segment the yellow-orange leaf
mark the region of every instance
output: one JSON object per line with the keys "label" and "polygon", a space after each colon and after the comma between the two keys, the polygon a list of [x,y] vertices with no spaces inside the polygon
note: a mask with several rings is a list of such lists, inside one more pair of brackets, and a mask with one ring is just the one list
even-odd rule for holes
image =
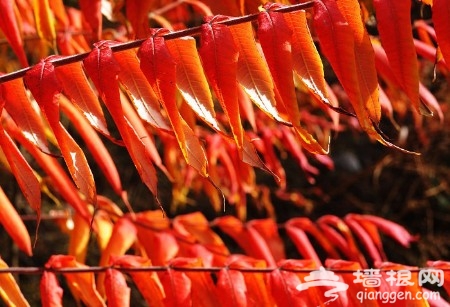
{"label": "yellow-orange leaf", "polygon": [[108,136],[109,134],[101,106],[88,81],[83,71],[81,63],[77,62],[56,67],[55,72],[63,88],[63,92],[82,112],[91,125],[100,132]]}
{"label": "yellow-orange leaf", "polygon": [[266,63],[263,59],[257,47],[251,23],[244,23],[228,27],[233,35],[233,39],[239,51],[237,67],[237,80],[256,105],[268,115],[279,122],[287,123],[281,116],[276,108],[276,103],[274,90],[274,86],[269,69]]}
{"label": "yellow-orange leaf", "polygon": [[56,38],[55,21],[52,11],[49,4],[49,0],[33,0],[32,3],[36,24],[36,30],[38,34],[41,39],[45,39],[51,46],[53,46]]}
{"label": "yellow-orange leaf", "polygon": [[[0,297],[10,306],[25,307],[29,306],[28,302],[23,295],[16,281],[11,273],[0,273]],[[0,269],[7,269],[8,265],[0,258]]]}
{"label": "yellow-orange leaf", "polygon": [[359,83],[359,87],[364,105],[370,118],[374,123],[378,124],[381,116],[381,107],[379,102],[378,81],[375,65],[375,55],[367,32],[362,20],[360,5],[357,0],[346,0],[337,2],[339,9],[344,16],[348,23],[349,27],[353,33],[354,39],[356,70]]}
{"label": "yellow-orange leaf", "polygon": [[119,81],[124,84],[138,113],[140,118],[157,128],[167,130],[171,130],[170,126],[166,119],[162,115],[158,98],[143,74],[139,67],[139,63],[135,50],[127,50],[114,53],[114,57],[120,65],[121,69],[119,73]]}
{"label": "yellow-orange leaf", "polygon": [[176,63],[176,78],[177,86],[185,100],[192,109],[199,117],[216,130],[220,130],[219,124],[216,119],[211,93],[204,72],[202,68],[200,59],[197,52],[195,39],[191,37],[184,37],[184,38],[169,40],[165,42]]}

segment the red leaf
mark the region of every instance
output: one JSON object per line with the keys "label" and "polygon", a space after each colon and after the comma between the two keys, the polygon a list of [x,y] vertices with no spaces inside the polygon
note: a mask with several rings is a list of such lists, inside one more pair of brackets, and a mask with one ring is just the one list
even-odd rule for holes
{"label": "red leaf", "polygon": [[64,95],[71,99],[72,103],[80,109],[85,117],[93,127],[103,134],[109,136],[106,120],[104,117],[103,111],[98,99],[94,93],[83,71],[81,63],[78,62],[59,66],[55,68],[55,72],[62,86]]}
{"label": "red leaf", "polygon": [[242,272],[225,268],[220,270],[217,281],[216,286],[218,301],[221,302],[222,306],[247,306],[247,297],[246,295],[247,289],[244,277]]}
{"label": "red leaf", "polygon": [[62,303],[63,289],[60,287],[55,273],[47,271],[44,271],[41,278],[40,285],[40,289],[41,303],[43,307],[52,307],[63,306]]}
{"label": "red leaf", "polygon": [[101,0],[80,0],[79,2],[80,8],[82,12],[84,17],[90,26],[94,35],[93,40],[96,41],[100,40],[102,31],[102,23],[101,4]]}
{"label": "red leaf", "polygon": [[[150,306],[154,306],[163,307],[163,300],[165,295],[163,287],[160,281],[156,272],[144,271],[130,271],[129,274],[133,280],[136,286],[143,297]],[[152,265],[151,261],[142,257],[130,255],[126,255],[118,257],[111,257],[111,261],[113,265],[117,265],[126,268],[136,268],[149,267]]]}
{"label": "red leaf", "polygon": [[96,45],[96,47],[83,62],[87,72],[98,90],[106,105],[122,137],[126,147],[142,180],[153,194],[157,196],[157,182],[156,171],[145,148],[145,146],[129,122],[124,116],[121,105],[119,89],[117,78],[120,69],[107,42],[101,42]]}
{"label": "red leaf", "polygon": [[204,150],[195,134],[179,113],[176,102],[176,65],[164,41],[164,37],[158,36],[158,32],[154,32],[151,37],[144,42],[140,48],[139,53],[141,60],[141,69],[158,97],[168,115],[171,124],[181,150],[187,163],[196,169],[202,176],[207,177],[207,161]]}
{"label": "red leaf", "polygon": [[132,26],[134,33],[133,39],[136,38],[145,38],[148,33],[149,21],[149,14],[150,10],[158,5],[156,1],[127,0],[125,3],[125,8],[126,16]]}
{"label": "red leaf", "polygon": [[[41,201],[41,197],[40,184],[33,170],[17,147],[15,143],[0,124],[0,147],[6,157],[12,172],[31,208],[37,212],[39,222],[40,217]],[[0,114],[1,112],[1,106],[0,108]]]}
{"label": "red leaf", "polygon": [[266,242],[275,261],[278,261],[286,258],[284,250],[284,245],[282,240],[279,234],[277,225],[273,219],[258,219],[247,222],[247,228],[252,228],[256,230]]}
{"label": "red leaf", "polygon": [[23,48],[23,44],[18,25],[15,15],[14,8],[14,1],[6,0],[0,0],[0,28],[17,56],[22,66],[25,67],[29,66],[25,52]]}
{"label": "red leaf", "polygon": [[115,164],[111,156],[100,138],[92,127],[88,122],[72,104],[62,97],[59,102],[61,109],[70,120],[85,143],[90,153],[102,171],[106,179],[111,185],[114,191],[120,196],[122,192],[122,184]]}
{"label": "red leaf", "polygon": [[140,65],[135,50],[128,50],[114,53],[114,57],[120,66],[119,80],[126,87],[132,102],[138,113],[140,118],[157,128],[165,130],[171,130],[166,118],[162,115],[160,105],[157,97],[140,68]]}
{"label": "red leaf", "polygon": [[122,307],[130,306],[130,297],[131,289],[127,285],[125,278],[123,274],[117,270],[113,269],[106,269],[105,285],[107,301],[109,307]]}
{"label": "red leaf", "polygon": [[71,175],[76,185],[85,196],[89,203],[95,203],[96,193],[95,185],[93,176],[84,153],[59,120],[59,94],[61,91],[61,86],[56,76],[53,64],[49,61],[42,61],[26,73],[24,79],[28,87],[44,113],[54,133],[64,159]]}
{"label": "red leaf", "polygon": [[32,250],[30,237],[26,228],[22,220],[17,212],[9,200],[1,187],[0,188],[0,223],[11,237],[16,244],[17,244],[18,248],[29,256],[33,255],[32,254]]}
{"label": "red leaf", "polygon": [[321,145],[300,125],[300,114],[295,89],[293,75],[293,64],[291,48],[291,40],[292,32],[285,21],[282,13],[274,12],[263,12],[258,15],[258,36],[267,62],[276,86],[276,91],[278,91],[285,109],[288,114],[293,126],[298,134],[300,142],[304,148],[313,153],[326,154],[329,149],[323,149]]}
{"label": "red leaf", "polygon": [[395,77],[410,100],[413,106],[424,115],[433,115],[420,101],[419,92],[419,75],[417,57],[413,41],[413,36],[411,22],[411,1],[407,0],[392,1],[374,0],[373,3],[376,11],[377,21],[377,26],[381,42],[386,52],[389,63]]}
{"label": "red leaf", "polygon": [[164,290],[167,295],[164,300],[164,305],[167,307],[187,307],[192,306],[191,291],[192,284],[190,279],[186,275],[185,273],[169,268],[161,275],[161,282],[164,287]]}
{"label": "red leaf", "polygon": [[28,98],[22,79],[15,79],[0,85],[3,87],[3,97],[5,101],[5,109],[17,125],[24,136],[26,138],[36,146],[43,152],[49,153],[48,144],[45,135],[45,130],[43,122],[33,104]]}
{"label": "red leaf", "polygon": [[201,26],[201,45],[199,51],[205,73],[208,80],[216,95],[229,122],[231,130],[238,148],[242,148],[244,133],[240,117],[238,101],[238,89],[236,80],[238,55],[238,50],[235,44],[230,30],[227,26],[215,23],[216,19],[212,18]]}
{"label": "red leaf", "polygon": [[[70,273],[63,273],[64,276],[75,298],[80,299],[87,305],[95,307],[104,307],[105,303],[95,288],[94,277],[94,273],[90,272],[83,272],[81,273],[72,274]],[[52,268],[56,269],[65,268],[87,269],[89,266],[76,262],[73,256],[61,255],[52,255],[48,261],[45,266],[47,269]]]}
{"label": "red leaf", "polygon": [[450,3],[445,0],[433,0],[432,11],[432,17],[436,33],[436,37],[439,47],[446,62],[450,64],[450,22],[449,18],[450,12]]}

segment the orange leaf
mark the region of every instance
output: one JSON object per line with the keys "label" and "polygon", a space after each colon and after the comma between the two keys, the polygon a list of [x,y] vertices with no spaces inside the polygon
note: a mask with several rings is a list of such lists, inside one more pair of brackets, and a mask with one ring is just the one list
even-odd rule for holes
{"label": "orange leaf", "polygon": [[58,280],[54,272],[44,271],[41,278],[40,285],[40,289],[41,303],[43,307],[52,307],[63,306],[62,303],[63,289],[59,285]]}
{"label": "orange leaf", "polygon": [[[130,271],[129,274],[141,294],[147,303],[151,306],[163,307],[163,300],[165,296],[164,290],[159,278],[156,272],[144,271]],[[133,268],[150,267],[152,264],[150,260],[142,257],[130,255],[125,255],[118,257],[111,257],[111,261],[113,265],[117,265],[126,268]]]}
{"label": "orange leaf", "polygon": [[109,136],[106,120],[104,117],[103,111],[100,104],[89,83],[83,71],[81,63],[78,62],[59,66],[55,68],[55,72],[63,88],[63,92],[82,112],[85,117],[93,127],[103,134]]}
{"label": "orange leaf", "polygon": [[130,306],[130,297],[131,289],[127,285],[125,278],[123,274],[117,270],[113,269],[106,269],[105,285],[107,301],[109,307],[123,307]]}
{"label": "orange leaf", "polygon": [[[126,215],[118,219],[118,220],[115,224],[110,238],[107,246],[103,251],[99,262],[99,266],[105,266],[109,265],[111,260],[110,257],[113,256],[120,256],[125,254],[131,247],[135,242],[137,238],[137,231],[136,227],[132,221],[131,221],[129,216]],[[100,293],[103,294],[105,290],[104,285],[105,273],[99,273],[97,281],[97,286]]]}
{"label": "orange leaf", "polygon": [[9,200],[1,187],[0,188],[0,224],[2,224],[7,233],[8,233],[17,245],[21,251],[25,252],[28,256],[32,256],[32,249],[31,244],[30,237],[26,228],[22,220],[17,212]]}
{"label": "orange leaf", "polygon": [[111,184],[115,193],[121,196],[122,190],[122,184],[115,164],[111,156],[100,138],[92,127],[88,122],[72,104],[65,99],[65,97],[61,97],[59,101],[61,109],[70,120],[85,143],[90,153],[100,168],[107,181]]}
{"label": "orange leaf", "polygon": [[[16,281],[11,273],[0,273],[0,296],[9,306],[26,307],[30,306],[25,298],[22,293]],[[7,269],[8,265],[0,258],[0,269]],[[1,198],[1,193],[0,196]]]}
{"label": "orange leaf", "polygon": [[251,23],[243,23],[228,27],[231,31],[235,44],[238,48],[239,54],[237,65],[237,79],[239,83],[255,104],[270,117],[282,123],[287,123],[281,116],[276,108],[276,103],[274,90],[274,86],[269,68],[264,60],[257,47]]}
{"label": "orange leaf", "polygon": [[171,124],[181,150],[187,163],[196,169],[202,176],[207,177],[207,161],[204,150],[195,134],[179,113],[176,102],[176,64],[166,45],[163,37],[157,35],[159,34],[154,32],[151,37],[144,42],[139,51],[141,62],[141,69],[154,90],[168,115]]}
{"label": "orange leaf", "polygon": [[222,306],[247,306],[247,289],[243,273],[239,271],[226,268],[222,268],[218,274],[218,279],[216,283],[216,288],[218,301],[221,302]]}
{"label": "orange leaf", "polygon": [[166,296],[164,299],[164,305],[167,307],[187,307],[192,306],[191,291],[192,283],[185,273],[170,268],[165,271],[160,275],[162,285],[163,285]]}
{"label": "orange leaf", "polygon": [[292,31],[292,57],[294,70],[311,93],[316,96],[319,100],[327,105],[331,106],[328,96],[328,92],[324,76],[323,64],[319,54],[313,41],[308,26],[305,11],[301,10],[284,15],[286,21],[289,27]]}
{"label": "orange leaf", "polygon": [[83,62],[89,76],[95,85],[104,101],[122,137],[126,147],[143,182],[155,196],[157,193],[157,182],[156,171],[151,161],[143,143],[129,122],[124,116],[121,105],[119,87],[117,78],[120,68],[113,56],[112,51],[106,42],[96,43],[96,47]]}
{"label": "orange leaf", "polygon": [[85,219],[87,223],[90,223],[91,218],[91,214],[88,209],[87,204],[81,197],[73,183],[66,174],[65,170],[61,166],[55,158],[47,154],[45,154],[36,147],[27,139],[22,134],[18,127],[10,120],[5,122],[5,127],[9,133],[11,135],[23,145],[39,165],[49,176],[53,185],[62,197],[64,199]]}
{"label": "orange leaf", "polygon": [[[75,297],[80,299],[87,305],[95,307],[104,307],[105,303],[95,288],[94,273],[90,272],[84,272],[75,274],[67,273],[63,273],[64,276],[67,282],[70,287],[72,292]],[[73,256],[61,255],[52,255],[44,267],[48,268],[52,268],[56,269],[65,268],[72,268],[85,269],[89,267],[87,266],[76,262]]]}
{"label": "orange leaf", "polygon": [[450,21],[448,17],[450,14],[450,3],[445,0],[433,0],[432,11],[432,17],[436,33],[436,37],[439,47],[446,62],[450,64]]}
{"label": "orange leaf", "polygon": [[40,38],[46,40],[49,45],[53,47],[56,38],[55,21],[54,16],[52,12],[49,4],[49,0],[33,0],[32,3],[35,18],[36,22],[36,32]]}
{"label": "orange leaf", "polygon": [[255,220],[247,222],[247,227],[255,229],[262,237],[266,242],[275,260],[278,261],[286,258],[284,250],[284,245],[282,240],[279,234],[277,225],[273,219],[259,219]]}
{"label": "orange leaf", "polygon": [[238,50],[233,40],[230,29],[223,25],[215,23],[213,18],[202,25],[201,32],[201,44],[199,52],[206,76],[228,120],[234,138],[238,148],[242,148],[244,133],[241,122],[238,103],[238,97],[236,77],[237,71]]}
{"label": "orange leaf", "polygon": [[136,109],[140,118],[157,128],[165,130],[171,130],[170,126],[165,117],[162,115],[158,98],[145,77],[139,66],[140,65],[135,50],[128,50],[114,53],[114,57],[119,64],[121,69],[119,73],[119,81],[124,84],[128,92],[132,102]]}
{"label": "orange leaf", "polygon": [[[15,143],[0,124],[0,147],[5,155],[11,169],[11,170],[31,208],[36,211],[38,218],[38,222],[40,217],[41,201],[40,183],[36,177],[33,170],[17,147]],[[0,114],[1,112],[1,106],[0,108]]]}
{"label": "orange leaf", "polygon": [[347,21],[350,29],[353,33],[355,50],[354,53],[356,65],[356,70],[359,86],[359,90],[361,91],[362,101],[370,118],[374,123],[378,124],[381,116],[381,109],[379,101],[378,84],[377,71],[376,73],[374,52],[369,37],[362,19],[362,15],[359,2],[356,0],[347,0],[337,2],[339,9]]}
{"label": "orange leaf", "polygon": [[76,185],[85,196],[89,203],[95,203],[96,193],[94,179],[86,158],[83,151],[76,142],[70,135],[59,120],[59,94],[61,90],[60,84],[56,76],[53,64],[49,61],[43,60],[26,73],[24,79],[27,85],[46,117],[54,133],[61,150],[64,159],[71,175]]}
{"label": "orange leaf", "polygon": [[12,118],[19,128],[21,132],[25,137],[42,151],[48,153],[50,152],[47,145],[48,144],[45,135],[45,129],[42,121],[32,102],[28,98],[23,81],[22,79],[16,79],[0,84],[3,89],[3,97],[5,101],[5,109]]}
{"label": "orange leaf", "polygon": [[[285,21],[282,13],[274,12],[263,12],[258,15],[258,36],[268,65],[276,86],[276,90],[279,94],[285,109],[294,128],[298,134],[300,142],[304,148],[313,153],[320,154],[326,154],[329,150],[323,148],[314,138],[310,133],[300,125],[300,114],[296,96],[293,75],[293,64],[291,48],[291,38],[292,32]],[[266,6],[270,9],[270,3]]]}
{"label": "orange leaf", "polygon": [[25,52],[23,48],[23,44],[19,29],[18,23],[15,16],[14,11],[14,1],[6,0],[0,0],[0,28],[17,56],[20,62],[23,67],[28,67],[28,61]]}
{"label": "orange leaf", "polygon": [[[68,250],[68,254],[75,257],[75,260],[81,263],[85,262],[86,253],[90,237],[90,223],[89,225],[77,211],[72,215],[73,227],[70,233],[69,245]],[[99,213],[96,213],[95,220],[97,220]],[[104,229],[100,229],[101,232]]]}
{"label": "orange leaf", "polygon": [[228,249],[225,245],[221,238],[210,228],[209,223],[202,213],[196,211],[195,213],[180,215],[174,218],[173,223],[173,227],[175,231],[181,235],[186,236],[193,236],[197,242],[201,243],[201,244],[214,253],[221,255],[229,255]]}
{"label": "orange leaf", "polygon": [[79,2],[80,8],[82,12],[84,17],[91,28],[93,33],[93,40],[96,41],[100,40],[102,31],[102,21],[101,4],[101,0],[80,0]]}
{"label": "orange leaf", "polygon": [[419,93],[419,75],[417,57],[413,41],[413,37],[411,21],[411,2],[407,0],[392,1],[374,0],[374,6],[376,11],[377,21],[377,26],[381,42],[386,52],[389,63],[395,77],[410,100],[413,106],[423,115],[433,115],[420,100]]}
{"label": "orange leaf", "polygon": [[184,37],[184,38],[168,40],[166,44],[176,63],[176,78],[177,86],[184,99],[194,112],[204,121],[217,131],[221,130],[217,121],[212,98],[209,88],[196,47],[196,42],[194,38],[190,37]]}

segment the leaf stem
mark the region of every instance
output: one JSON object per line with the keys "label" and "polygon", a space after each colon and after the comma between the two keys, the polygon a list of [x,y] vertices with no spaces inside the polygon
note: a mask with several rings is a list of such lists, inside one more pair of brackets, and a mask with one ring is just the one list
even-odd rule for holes
{"label": "leaf stem", "polygon": [[[86,58],[89,54],[89,52],[69,56],[59,57],[51,60],[54,66],[60,66],[80,61]],[[174,39],[183,37],[196,35],[201,32],[201,26],[194,27],[169,33],[162,36],[166,39]],[[274,12],[287,13],[305,9],[312,7],[314,3],[314,0],[297,4],[281,7],[273,10]],[[259,14],[258,13],[227,19],[218,23],[229,26],[239,24],[256,20]],[[142,45],[142,43],[147,39],[141,39],[128,42],[118,43],[110,47],[115,52],[136,48]],[[32,68],[30,66],[11,73],[0,75],[0,84],[9,81],[23,77]]]}

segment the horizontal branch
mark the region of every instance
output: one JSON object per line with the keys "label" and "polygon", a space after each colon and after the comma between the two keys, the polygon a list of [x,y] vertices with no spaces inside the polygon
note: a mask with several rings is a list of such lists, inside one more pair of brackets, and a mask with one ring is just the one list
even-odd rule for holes
{"label": "horizontal branch", "polygon": [[[298,273],[310,273],[318,269],[300,269],[279,267],[263,268],[239,268],[231,266],[201,267],[182,267],[172,266],[157,266],[135,267],[134,268],[115,266],[100,266],[69,268],[24,267],[0,268],[0,274],[4,274],[9,273],[13,274],[34,275],[38,275],[43,273],[46,271],[60,274],[95,273],[104,272],[109,269],[114,269],[123,273],[144,272],[158,272],[172,270],[183,272],[204,272],[211,273],[218,272],[222,270],[229,270],[238,271],[244,273],[271,273],[277,270]],[[364,270],[328,269],[326,270],[328,271],[340,274],[352,274],[355,272],[362,271]],[[436,270],[436,268],[431,268],[425,267],[407,270],[413,273],[423,270]],[[384,272],[399,271],[401,270],[385,269],[379,269],[379,272]],[[439,269],[445,272],[450,272],[450,269],[447,269]]]}
{"label": "horizontal branch", "polygon": [[[164,38],[169,40],[189,36],[198,35],[201,31],[201,26],[198,26],[182,30],[172,32],[162,35]],[[89,54],[89,52],[74,55],[59,57],[52,60],[51,61],[54,66],[60,66],[84,60]],[[229,26],[257,20],[259,13],[252,14],[239,17],[233,17],[229,19],[216,22]],[[312,7],[315,0],[279,8],[273,10],[274,12],[287,13],[305,9]],[[116,52],[140,47],[146,39],[141,39],[128,42],[115,44],[116,45],[111,46],[112,51]],[[23,77],[32,68],[30,66],[11,73],[0,75],[0,83],[2,83]]]}

